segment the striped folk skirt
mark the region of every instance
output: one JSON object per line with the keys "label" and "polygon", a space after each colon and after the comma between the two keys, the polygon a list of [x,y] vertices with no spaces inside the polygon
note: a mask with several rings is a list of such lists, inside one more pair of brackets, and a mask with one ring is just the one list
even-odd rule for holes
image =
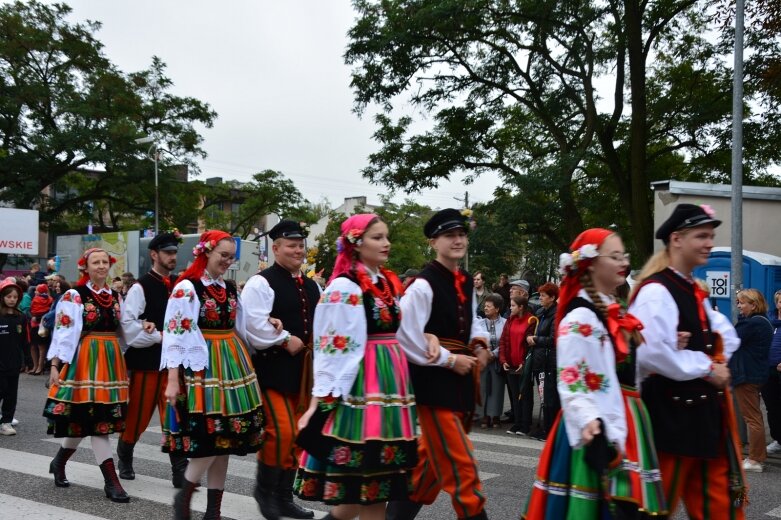
{"label": "striped folk skirt", "polygon": [[123,355],[116,334],[112,332],[92,332],[83,336],[75,352],[71,363],[63,364],[60,370],[58,383],[50,387],[43,415],[49,419],[48,433],[58,437],[83,437],[95,435],[105,435],[124,431],[127,412],[128,392],[128,378]]}
{"label": "striped folk skirt", "polygon": [[658,459],[653,442],[653,434],[649,416],[637,390],[622,387],[627,423],[627,437],[624,458],[618,466],[609,470],[605,481],[586,462],[584,449],[571,449],[561,413],[556,419],[541,455],[533,488],[522,517],[529,520],[571,520],[609,518],[633,519],[664,518],[668,513],[663,491]]}
{"label": "striped folk skirt", "polygon": [[204,370],[196,371],[184,369],[182,391],[175,406],[167,405],[163,430],[162,451],[168,453],[176,453],[192,458],[234,454],[243,455],[256,452],[260,448],[263,419],[260,391],[252,363],[245,347],[233,330],[202,330],[209,352],[209,365]]}
{"label": "striped folk skirt", "polygon": [[299,433],[298,442],[303,449],[295,485],[295,492],[301,499],[319,501],[329,504],[359,504],[364,505],[408,498],[411,486],[411,473],[417,462],[415,398],[413,393],[405,356],[394,334],[369,335],[361,365],[350,393],[327,405],[322,402],[306,427]]}

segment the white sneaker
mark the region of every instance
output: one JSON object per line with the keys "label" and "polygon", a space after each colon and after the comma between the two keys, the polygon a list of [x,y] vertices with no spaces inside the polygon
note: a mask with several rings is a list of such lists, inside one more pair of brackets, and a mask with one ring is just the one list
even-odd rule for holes
{"label": "white sneaker", "polygon": [[13,418],[11,422],[11,426],[17,426],[19,423],[19,421],[15,418]]}
{"label": "white sneaker", "polygon": [[8,423],[4,423],[0,424],[0,435],[8,436],[15,435],[17,434],[16,430]]}
{"label": "white sneaker", "polygon": [[772,454],[781,453],[781,445],[779,442],[774,440],[774,441],[767,445],[766,449],[768,454]]}
{"label": "white sneaker", "polygon": [[763,472],[763,466],[761,463],[754,461],[750,459],[745,459],[743,463],[743,467],[744,471],[757,472]]}

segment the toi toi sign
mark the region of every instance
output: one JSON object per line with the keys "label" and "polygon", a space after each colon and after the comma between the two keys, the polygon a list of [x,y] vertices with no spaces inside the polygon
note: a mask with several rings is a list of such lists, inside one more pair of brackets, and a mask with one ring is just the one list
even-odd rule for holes
{"label": "toi toi sign", "polygon": [[711,297],[716,298],[729,298],[730,288],[730,271],[706,271],[706,279],[711,291]]}
{"label": "toi toi sign", "polygon": [[39,212],[35,210],[30,210],[7,208],[0,208],[0,253],[38,256],[39,218]]}

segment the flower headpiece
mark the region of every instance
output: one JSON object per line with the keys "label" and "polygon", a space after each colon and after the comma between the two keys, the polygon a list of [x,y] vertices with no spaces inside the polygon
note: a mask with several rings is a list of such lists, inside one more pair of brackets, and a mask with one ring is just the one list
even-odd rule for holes
{"label": "flower headpiece", "polygon": [[465,208],[460,211],[461,215],[466,218],[466,222],[470,230],[474,230],[477,224],[473,216],[473,209]]}
{"label": "flower headpiece", "polygon": [[103,252],[107,254],[109,258],[110,265],[114,265],[117,261],[115,257],[111,256],[111,254],[101,248],[89,248],[83,253],[82,257],[78,260],[77,265],[77,269],[80,271],[86,271],[88,258],[92,253],[99,252]]}
{"label": "flower headpiece", "polygon": [[212,239],[212,240],[203,241],[199,242],[194,247],[192,252],[194,257],[204,254],[208,251],[212,251],[217,244],[216,240]]}
{"label": "flower headpiece", "polygon": [[171,234],[173,235],[177,242],[181,245],[183,242],[183,237],[182,233],[178,230],[179,229],[175,227],[171,229],[166,231],[166,233]]}
{"label": "flower headpiece", "polygon": [[709,218],[715,218],[716,213],[715,211],[710,205],[706,204],[700,204],[701,209],[704,211]]}
{"label": "flower headpiece", "polygon": [[559,273],[563,276],[570,275],[579,272],[579,264],[586,260],[590,260],[599,256],[597,246],[594,244],[586,244],[570,253],[561,253],[559,260]]}

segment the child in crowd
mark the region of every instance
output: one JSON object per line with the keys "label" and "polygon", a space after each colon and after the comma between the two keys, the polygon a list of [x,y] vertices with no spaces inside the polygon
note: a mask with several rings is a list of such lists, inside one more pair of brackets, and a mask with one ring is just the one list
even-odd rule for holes
{"label": "child in crowd", "polygon": [[48,313],[53,304],[53,299],[49,293],[48,285],[43,283],[36,286],[30,309],[31,320],[30,321],[31,353],[33,364],[33,368],[32,375],[38,375],[42,374],[46,363],[46,354],[50,340],[50,338],[41,337],[38,333],[44,315]]}
{"label": "child in crowd", "polygon": [[2,404],[0,422],[0,435],[8,436],[17,434],[11,423],[12,423],[16,407],[20,372],[24,362],[24,351],[27,340],[27,325],[25,316],[19,311],[18,306],[23,293],[21,289],[13,279],[6,279],[0,285],[0,400]]}

